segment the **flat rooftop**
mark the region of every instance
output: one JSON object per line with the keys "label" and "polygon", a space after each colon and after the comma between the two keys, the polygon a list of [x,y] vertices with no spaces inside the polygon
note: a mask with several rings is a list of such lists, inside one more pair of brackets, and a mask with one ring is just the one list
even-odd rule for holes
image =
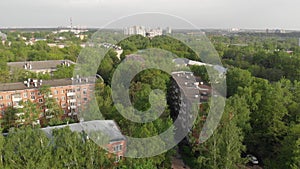
{"label": "flat rooftop", "polygon": [[24,67],[27,63],[28,66],[29,64],[31,65],[31,69],[28,68],[27,70],[47,70],[51,69],[53,70],[57,69],[57,66],[60,65],[69,63],[70,65],[75,64],[75,63],[69,60],[48,60],[44,61],[33,61],[15,62],[9,62],[6,64],[10,67],[11,71],[13,69],[24,69]]}
{"label": "flat rooftop", "polygon": [[38,83],[37,87],[35,87],[32,85],[31,84],[28,88],[27,86],[24,82],[8,83],[0,83],[0,91],[12,91],[30,89],[34,89],[39,88],[44,85],[47,85],[51,87],[67,86],[72,85],[89,84],[91,84],[95,82],[95,78],[88,78],[88,81],[87,78],[83,78],[82,77],[81,82],[78,82],[76,78],[76,80],[69,78],[67,79],[60,79],[48,80],[42,81],[42,85],[40,85],[40,80],[38,80],[37,85]]}
{"label": "flat rooftop", "polygon": [[198,103],[196,102],[200,102],[200,97],[199,86],[199,82],[197,82],[192,72],[181,71],[179,72],[172,72],[172,76],[174,80],[175,80],[177,84],[183,92],[186,98],[189,99],[189,100]]}
{"label": "flat rooftop", "polygon": [[41,130],[49,137],[53,136],[52,135],[52,131],[55,129],[59,129],[67,127],[69,127],[72,132],[84,132],[90,135],[89,133],[93,133],[99,134],[98,136],[108,137],[109,138],[109,142],[120,141],[127,139],[124,137],[119,129],[118,125],[112,120],[95,120],[93,121],[88,121],[77,123],[70,124],[57,126],[42,128]]}

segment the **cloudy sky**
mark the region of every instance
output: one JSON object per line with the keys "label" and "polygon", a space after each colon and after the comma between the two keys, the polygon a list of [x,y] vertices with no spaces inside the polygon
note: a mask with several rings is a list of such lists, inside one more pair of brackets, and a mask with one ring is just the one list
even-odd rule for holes
{"label": "cloudy sky", "polygon": [[[100,27],[119,18],[138,13],[149,12],[163,13],[173,15],[184,18],[200,28],[258,28],[263,29],[270,28],[295,29],[300,30],[300,0],[207,0],[1,0],[0,5],[0,27],[49,27],[66,26],[70,25],[70,19],[72,16],[73,25],[78,25],[90,27]],[[166,23],[174,27],[181,27],[181,23],[174,20],[166,21],[169,19],[163,20],[158,15],[151,18],[144,18],[149,22],[171,22]]]}

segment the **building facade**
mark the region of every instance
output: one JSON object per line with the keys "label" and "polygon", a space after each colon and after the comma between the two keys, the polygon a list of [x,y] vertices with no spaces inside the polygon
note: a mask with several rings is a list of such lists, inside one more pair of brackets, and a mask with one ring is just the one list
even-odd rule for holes
{"label": "building facade", "polygon": [[[58,104],[64,112],[64,117],[75,117],[79,112],[83,106],[87,103],[90,98],[91,91],[93,87],[95,82],[95,78],[79,78],[73,79],[61,79],[42,81],[43,80],[29,79],[27,81],[15,83],[8,83],[0,84],[0,119],[5,114],[5,110],[9,107],[20,109],[24,107],[19,103],[30,101],[42,106],[45,102],[45,96],[42,95],[40,90],[42,86],[49,86],[51,92],[48,97],[54,98]],[[48,110],[41,107],[41,112],[45,112]],[[45,118],[51,118],[50,116]],[[41,113],[41,118],[43,115]]]}

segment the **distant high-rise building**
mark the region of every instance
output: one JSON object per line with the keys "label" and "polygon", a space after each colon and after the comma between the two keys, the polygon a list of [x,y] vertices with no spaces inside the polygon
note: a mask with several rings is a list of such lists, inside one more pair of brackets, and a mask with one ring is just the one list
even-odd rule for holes
{"label": "distant high-rise building", "polygon": [[166,30],[166,34],[171,34],[172,33],[172,29],[169,27],[167,27]]}
{"label": "distant high-rise building", "polygon": [[298,45],[300,48],[300,39],[299,37]]}
{"label": "distant high-rise building", "polygon": [[128,27],[124,28],[124,34],[127,35],[140,35],[145,36],[146,34],[146,32],[145,27],[141,26],[131,26],[133,27]]}

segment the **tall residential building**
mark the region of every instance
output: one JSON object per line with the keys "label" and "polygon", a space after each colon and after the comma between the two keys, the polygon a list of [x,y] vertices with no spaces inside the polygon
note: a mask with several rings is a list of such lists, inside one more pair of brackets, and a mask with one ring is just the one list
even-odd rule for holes
{"label": "tall residential building", "polygon": [[[126,35],[141,35],[145,37],[147,36],[148,37],[152,38],[156,36],[160,36],[163,35],[163,31],[160,27],[151,29],[150,28],[146,28],[143,26],[131,26],[133,27],[128,27],[124,28],[123,32],[125,36]],[[171,33],[171,28],[167,28],[167,33]]]}
{"label": "tall residential building", "polygon": [[141,26],[131,26],[133,27],[128,27],[124,28],[124,34],[127,35],[139,35],[146,36],[146,31],[145,27]]}
{"label": "tall residential building", "polygon": [[166,34],[171,34],[172,33],[172,29],[169,27],[167,27],[166,30]]}

